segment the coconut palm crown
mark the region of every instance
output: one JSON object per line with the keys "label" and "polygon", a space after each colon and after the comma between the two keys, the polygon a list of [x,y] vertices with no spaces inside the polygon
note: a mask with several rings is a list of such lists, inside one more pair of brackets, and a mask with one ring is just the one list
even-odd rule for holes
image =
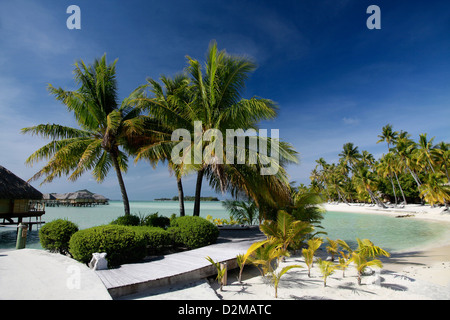
{"label": "coconut palm crown", "polygon": [[98,182],[102,182],[106,177],[111,167],[115,169],[123,198],[125,215],[130,214],[129,202],[122,175],[127,169],[127,154],[125,153],[127,142],[140,135],[145,126],[146,117],[139,114],[140,110],[132,105],[133,98],[138,92],[134,92],[119,105],[117,95],[116,64],[117,60],[108,65],[105,54],[101,59],[96,59],[92,65],[87,65],[82,61],[76,62],[74,70],[74,79],[80,87],[74,91],[69,91],[49,85],[48,90],[59,101],[63,103],[74,116],[80,128],[76,128],[55,124],[42,124],[32,127],[23,128],[21,133],[29,133],[52,140],[50,142],[33,153],[25,162],[30,165],[41,160],[48,160],[47,164],[34,175],[30,180],[36,180],[44,176],[43,183],[51,182],[55,177],[69,176],[69,180],[74,181],[87,171],[92,170],[92,174]]}

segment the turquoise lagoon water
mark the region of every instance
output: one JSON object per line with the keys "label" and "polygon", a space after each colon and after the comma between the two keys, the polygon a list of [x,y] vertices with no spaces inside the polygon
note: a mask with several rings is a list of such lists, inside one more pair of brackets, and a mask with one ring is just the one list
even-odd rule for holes
{"label": "turquoise lagoon water", "polygon": [[[450,231],[450,224],[410,219],[400,219],[390,216],[374,214],[335,212],[326,212],[322,225],[330,239],[343,239],[350,244],[354,243],[356,238],[367,238],[371,240],[377,245],[389,251],[402,250],[428,244],[442,237]],[[71,207],[47,207],[42,221],[48,222],[60,218],[67,219],[75,223],[82,229],[109,223],[123,214],[123,204],[119,201],[111,201],[109,205],[101,205],[94,207],[81,208]],[[143,216],[158,211],[160,215],[169,216],[174,213],[179,214],[178,202],[164,201],[132,201],[130,205],[130,210],[134,214]],[[208,214],[215,218],[229,218],[229,214],[222,206],[220,202],[202,202],[200,215],[205,218]],[[14,248],[16,239],[16,228],[0,228],[0,248]],[[39,241],[37,228],[35,226],[33,231],[28,233],[27,248],[41,248]],[[186,215],[192,214],[194,202],[185,202]]]}

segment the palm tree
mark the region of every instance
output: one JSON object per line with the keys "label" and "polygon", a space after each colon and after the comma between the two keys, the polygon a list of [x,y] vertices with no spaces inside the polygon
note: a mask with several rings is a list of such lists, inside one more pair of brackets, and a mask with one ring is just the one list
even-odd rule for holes
{"label": "palm tree", "polygon": [[226,200],[221,204],[230,212],[231,216],[237,220],[241,223],[246,223],[249,225],[253,225],[257,221],[259,217],[259,213],[258,209],[254,200],[247,201],[235,200]]}
{"label": "palm tree", "polygon": [[375,159],[372,154],[365,150],[363,150],[361,154],[361,162],[368,166],[369,168],[373,169],[373,167],[375,163]]}
{"label": "palm tree", "polygon": [[386,208],[386,206],[374,193],[376,182],[376,176],[370,171],[365,167],[360,166],[358,169],[358,173],[354,176],[356,185],[359,192],[367,192],[369,195],[373,203],[383,208]]}
{"label": "palm tree", "polygon": [[[388,124],[382,128],[382,134],[377,136],[381,139],[377,141],[377,144],[381,142],[387,142],[388,152],[386,162],[387,160],[386,166],[389,168],[385,168],[388,172],[389,177],[393,187],[394,195],[397,205],[397,199],[395,195],[395,188],[393,184],[392,179],[390,176],[391,169],[394,164],[391,160],[393,158],[389,156],[390,152],[390,145],[396,143],[399,139],[403,139],[408,134],[405,132],[403,132],[399,135],[398,131],[393,131],[393,128],[391,124]],[[406,206],[406,199],[403,193],[403,191],[399,181],[395,170],[391,172],[393,172],[395,176],[403,197],[404,203]]]}
{"label": "palm tree", "polygon": [[321,259],[318,259],[319,270],[320,270],[323,276],[324,283],[324,287],[326,287],[326,283],[328,276],[332,275],[337,268],[339,266],[335,265],[334,265],[332,261],[325,261]]}
{"label": "palm tree", "polygon": [[278,272],[277,273],[274,269],[271,273],[272,280],[274,285],[275,293],[275,298],[279,297],[278,296],[277,294],[278,292],[278,288],[281,277],[290,270],[294,268],[302,268],[302,266],[300,265],[288,265],[290,266],[285,266]]}
{"label": "palm tree", "polygon": [[329,244],[330,245],[326,247],[327,252],[331,254],[331,261],[334,261],[334,255],[339,253],[339,243],[335,240],[329,239],[327,236],[327,240]]}
{"label": "palm tree", "polygon": [[363,273],[366,268],[372,266],[376,266],[380,268],[382,267],[382,263],[380,260],[376,259],[371,260],[367,260],[367,257],[362,254],[357,252],[353,252],[350,260],[354,263],[357,270],[358,275],[357,279],[358,283],[358,285],[361,285],[361,277]]}
{"label": "palm tree", "polygon": [[342,159],[344,163],[348,165],[353,169],[358,162],[361,158],[361,154],[359,153],[358,148],[357,146],[354,146],[354,144],[349,142],[349,143],[344,144],[343,149],[343,150],[339,155]]}
{"label": "palm tree", "polygon": [[277,221],[273,221],[267,220],[260,226],[261,231],[273,242],[281,245],[283,252],[287,252],[289,246],[300,239],[305,238],[307,234],[313,231],[313,228],[310,223],[304,221],[296,220],[293,216],[282,210],[280,210],[277,217]]}
{"label": "palm tree", "polygon": [[[380,268],[382,267],[382,262],[375,258],[381,255],[388,257],[391,255],[383,249],[379,247],[374,245],[369,239],[361,239],[363,240],[357,238],[358,248],[354,251],[351,252],[351,261],[355,264],[358,274],[358,284],[361,285],[361,278],[362,274],[366,268],[372,266],[376,266]],[[368,260],[368,258],[372,258],[372,260]]]}
{"label": "palm tree", "polygon": [[330,167],[328,176],[328,180],[331,188],[338,194],[338,198],[348,205],[350,205],[349,204],[345,196],[344,197],[345,191],[344,186],[345,180],[344,176],[339,172],[336,170],[337,168],[333,163]]}
{"label": "palm tree", "polygon": [[29,133],[52,139],[52,141],[36,151],[26,160],[27,165],[48,158],[48,163],[29,180],[34,180],[46,175],[43,183],[50,182],[56,177],[68,174],[70,180],[74,181],[89,169],[98,182],[102,182],[106,177],[111,166],[115,169],[123,199],[125,215],[129,215],[130,211],[128,198],[122,175],[127,169],[127,154],[119,147],[127,147],[128,142],[139,136],[143,132],[147,118],[141,115],[141,110],[133,105],[133,99],[138,94],[137,90],[119,105],[117,100],[116,61],[107,65],[106,54],[99,60],[95,60],[93,65],[87,66],[82,60],[74,65],[75,80],[80,86],[76,91],[68,91],[49,85],[49,91],[72,112],[81,129],[54,124],[43,124],[22,129],[22,133]]}
{"label": "palm tree", "polygon": [[450,162],[450,143],[440,142],[433,150],[432,148],[432,152],[435,158],[435,163],[441,167],[442,172],[446,175],[447,179],[447,183],[449,183],[450,185],[450,178],[448,165]]}
{"label": "palm tree", "polygon": [[[388,177],[391,183],[393,191],[395,201],[395,205],[399,204],[398,203],[396,194],[396,190],[392,177],[394,173],[394,172],[393,168],[395,164],[393,161],[394,159],[392,153],[388,153],[382,157],[377,165],[376,171],[379,176],[384,177]],[[406,205],[406,200],[402,191],[403,198]],[[397,181],[398,183],[398,178]]]}
{"label": "palm tree", "polygon": [[427,138],[427,134],[426,133],[424,134],[420,134],[419,136],[418,149],[416,150],[418,155],[417,159],[418,163],[422,162],[422,161],[427,163],[428,164],[423,166],[431,168],[432,172],[435,174],[433,157],[432,156],[433,144],[434,137],[428,140]]}
{"label": "palm tree", "polygon": [[396,142],[398,138],[398,133],[397,131],[393,131],[392,126],[391,124],[388,124],[382,128],[382,134],[377,136],[381,139],[377,141],[377,144],[381,142],[386,142],[388,147],[388,153],[390,149],[390,145]]}
{"label": "palm tree", "polygon": [[323,218],[323,213],[326,211],[320,206],[323,202],[323,198],[318,194],[314,192],[302,190],[297,191],[292,193],[292,201],[289,207],[287,208],[294,218],[301,221],[308,222],[312,224],[314,228],[321,228],[320,223]]}
{"label": "palm tree", "polygon": [[237,262],[239,266],[240,270],[238,280],[240,284],[241,282],[243,269],[247,261],[247,259],[251,260],[250,256],[253,255],[256,250],[264,245],[270,241],[268,240],[263,240],[261,241],[253,243],[250,247],[249,247],[244,255],[240,254],[237,257]]}
{"label": "palm tree", "polygon": [[308,271],[308,277],[312,277],[310,275],[310,271],[313,265],[314,261],[314,257],[315,253],[319,247],[320,247],[323,242],[324,241],[320,238],[313,238],[308,240],[308,248],[303,248],[302,250],[302,254],[305,260],[305,264],[307,265]]}
{"label": "palm tree", "polygon": [[361,239],[357,238],[358,248],[357,246],[356,252],[366,257],[373,258],[377,257],[381,255],[388,257],[390,257],[390,253],[378,246],[374,245],[374,243],[368,239]]}
{"label": "palm tree", "polygon": [[[255,63],[248,58],[229,55],[223,50],[219,52],[216,42],[212,41],[207,52],[205,70],[202,69],[200,62],[187,56],[188,61],[187,72],[191,79],[191,83],[189,87],[191,94],[192,121],[201,121],[201,130],[203,134],[210,129],[214,129],[224,133],[229,129],[235,130],[240,129],[244,130],[255,129],[258,121],[272,119],[277,115],[277,106],[272,100],[255,97],[248,99],[243,99],[242,94],[246,81],[251,73],[256,69]],[[210,161],[205,161],[205,157],[201,160],[201,164],[197,166],[197,180],[193,215],[197,217],[200,213],[200,197],[203,178],[205,174],[209,174],[210,180],[213,175],[224,192],[226,185],[234,184],[230,181],[235,182],[242,168],[238,166],[231,165],[219,157],[218,152],[210,155]],[[289,152],[285,153],[291,161],[297,161],[295,154]],[[197,146],[203,154],[203,146]],[[246,183],[238,179],[241,186]],[[222,143],[225,150],[227,143]],[[280,156],[282,147],[280,143]]]}
{"label": "palm tree", "polygon": [[302,251],[302,256],[303,256],[308,269],[308,277],[311,277],[310,272],[311,269],[313,264],[314,258],[314,251],[310,248],[303,248]]}
{"label": "palm tree", "polygon": [[179,128],[188,128],[192,129],[192,124],[189,120],[190,116],[190,109],[189,107],[190,99],[188,90],[189,80],[186,75],[181,74],[176,76],[172,79],[165,76],[160,77],[161,84],[149,77],[146,84],[140,88],[143,90],[148,89],[152,95],[150,97],[143,93],[139,98],[135,99],[143,109],[149,112],[149,116],[157,123],[152,123],[151,127],[147,128],[146,134],[150,136],[158,135],[159,139],[155,140],[144,140],[137,144],[136,157],[135,161],[142,159],[148,160],[154,167],[159,161],[163,162],[167,161],[170,172],[175,174],[177,183],[179,204],[180,208],[180,216],[185,216],[184,195],[182,180],[183,175],[187,174],[184,167],[172,161],[171,152],[176,143],[171,139],[173,131]]}
{"label": "palm tree", "polygon": [[419,187],[421,186],[421,182],[418,176],[415,171],[415,167],[413,159],[413,154],[416,147],[416,143],[408,138],[408,134],[405,132],[401,132],[397,140],[396,144],[395,151],[399,158],[403,163],[405,167],[410,173]]}
{"label": "palm tree", "polygon": [[445,204],[447,208],[450,201],[450,185],[445,184],[445,176],[441,173],[431,173],[427,175],[425,183],[420,186],[420,195],[429,203],[433,206],[437,203]]}
{"label": "palm tree", "polygon": [[[272,274],[273,270],[277,268],[280,261],[283,256],[289,255],[289,252],[282,249],[282,245],[274,241],[269,240],[262,245],[255,244],[254,250],[252,250],[252,253],[248,256],[248,260],[258,268],[262,276],[264,277],[268,274]],[[275,259],[275,265],[273,262]]]}
{"label": "palm tree", "polygon": [[405,168],[404,164],[400,161],[398,155],[397,155],[393,153],[388,153],[388,157],[387,162],[390,163],[390,167],[395,177],[403,198],[403,202],[405,206],[407,203],[405,195],[398,176],[400,173],[404,172]]}
{"label": "palm tree", "polygon": [[351,261],[350,259],[351,253],[347,252],[348,253],[344,253],[343,251],[340,251],[341,256],[339,257],[338,258],[339,262],[336,267],[342,270],[342,274],[344,278],[345,276],[345,269],[350,265]]}
{"label": "palm tree", "polygon": [[[331,201],[331,199],[329,191],[329,187],[327,181],[327,170],[329,165],[325,161],[322,157],[318,160],[316,160],[317,166],[316,164],[316,168],[313,171],[311,177],[310,177],[312,181],[318,181],[319,184],[322,185],[325,190],[327,194],[328,200]],[[320,174],[316,169],[320,166],[321,167]]]}

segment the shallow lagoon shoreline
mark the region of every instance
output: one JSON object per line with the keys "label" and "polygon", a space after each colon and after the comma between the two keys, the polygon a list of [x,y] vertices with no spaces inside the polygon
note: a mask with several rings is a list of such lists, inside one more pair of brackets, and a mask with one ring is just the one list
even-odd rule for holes
{"label": "shallow lagoon shoreline", "polygon": [[391,205],[387,208],[382,208],[378,206],[363,204],[349,204],[341,203],[337,204],[327,203],[323,205],[325,210],[331,212],[353,212],[358,213],[381,214],[399,216],[408,215],[408,218],[412,218],[439,221],[450,222],[450,211],[444,211],[446,207],[436,207],[434,208],[428,205],[411,204],[403,206],[396,206]]}
{"label": "shallow lagoon shoreline", "polygon": [[[353,300],[450,300],[450,232],[445,236],[432,244],[420,245],[416,248],[393,252],[390,258],[383,258],[383,268],[374,276],[363,277],[362,286],[356,285],[356,273],[351,266],[347,269],[345,277],[342,276],[342,271],[338,270],[327,279],[327,287],[323,287],[323,279],[316,265],[311,271],[311,278],[307,277],[307,268],[292,269],[281,279],[278,291],[278,299],[293,300],[320,300],[324,299]],[[431,208],[430,206],[408,205],[402,208],[393,208],[383,209],[375,206],[352,204],[325,204],[324,208],[331,214],[335,212],[352,212],[364,214],[380,214],[394,216],[408,216],[400,219],[421,219],[447,224],[450,230],[450,213],[442,208]],[[274,288],[267,283],[254,269],[249,268],[245,274],[243,284],[239,284],[234,278],[221,293],[216,284],[210,283],[221,298],[227,300],[259,300],[274,299]],[[302,255],[296,254],[286,259],[282,266],[296,264],[304,265]],[[316,255],[324,259],[330,258],[324,249],[319,249]]]}

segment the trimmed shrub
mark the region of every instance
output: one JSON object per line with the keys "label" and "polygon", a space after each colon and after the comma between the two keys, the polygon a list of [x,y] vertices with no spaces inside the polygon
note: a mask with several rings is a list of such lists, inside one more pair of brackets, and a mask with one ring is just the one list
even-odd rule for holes
{"label": "trimmed shrub", "polygon": [[142,237],[146,244],[147,249],[147,253],[150,254],[156,253],[160,251],[165,247],[171,245],[172,241],[169,232],[163,229],[158,227],[138,226],[129,227],[134,231],[135,231],[138,237]]}
{"label": "trimmed shrub", "polygon": [[133,215],[129,214],[131,215],[126,215],[118,217],[118,218],[110,223],[111,224],[115,225],[132,226],[139,226],[140,224],[140,217]]}
{"label": "trimmed shrub", "polygon": [[148,215],[144,218],[143,217],[142,225],[161,228],[166,229],[170,226],[170,218],[164,216],[160,216],[159,217],[158,212]]}
{"label": "trimmed shrub", "polygon": [[215,243],[219,234],[219,230],[214,224],[201,217],[195,216],[184,216],[171,220],[171,226],[168,230],[173,238],[174,242],[178,244],[181,244],[191,249],[202,247]]}
{"label": "trimmed shrub", "polygon": [[39,231],[39,236],[40,242],[43,248],[48,250],[52,252],[58,252],[62,254],[68,253],[70,237],[79,230],[76,224],[67,220],[62,219],[58,219],[47,223],[42,226]]}
{"label": "trimmed shrub", "polygon": [[92,259],[92,253],[96,253],[107,252],[106,258],[109,266],[117,266],[124,263],[136,262],[144,258],[146,254],[146,244],[144,238],[138,234],[130,227],[118,225],[104,225],[78,231],[71,237],[69,245],[69,250],[74,259],[87,264]]}

